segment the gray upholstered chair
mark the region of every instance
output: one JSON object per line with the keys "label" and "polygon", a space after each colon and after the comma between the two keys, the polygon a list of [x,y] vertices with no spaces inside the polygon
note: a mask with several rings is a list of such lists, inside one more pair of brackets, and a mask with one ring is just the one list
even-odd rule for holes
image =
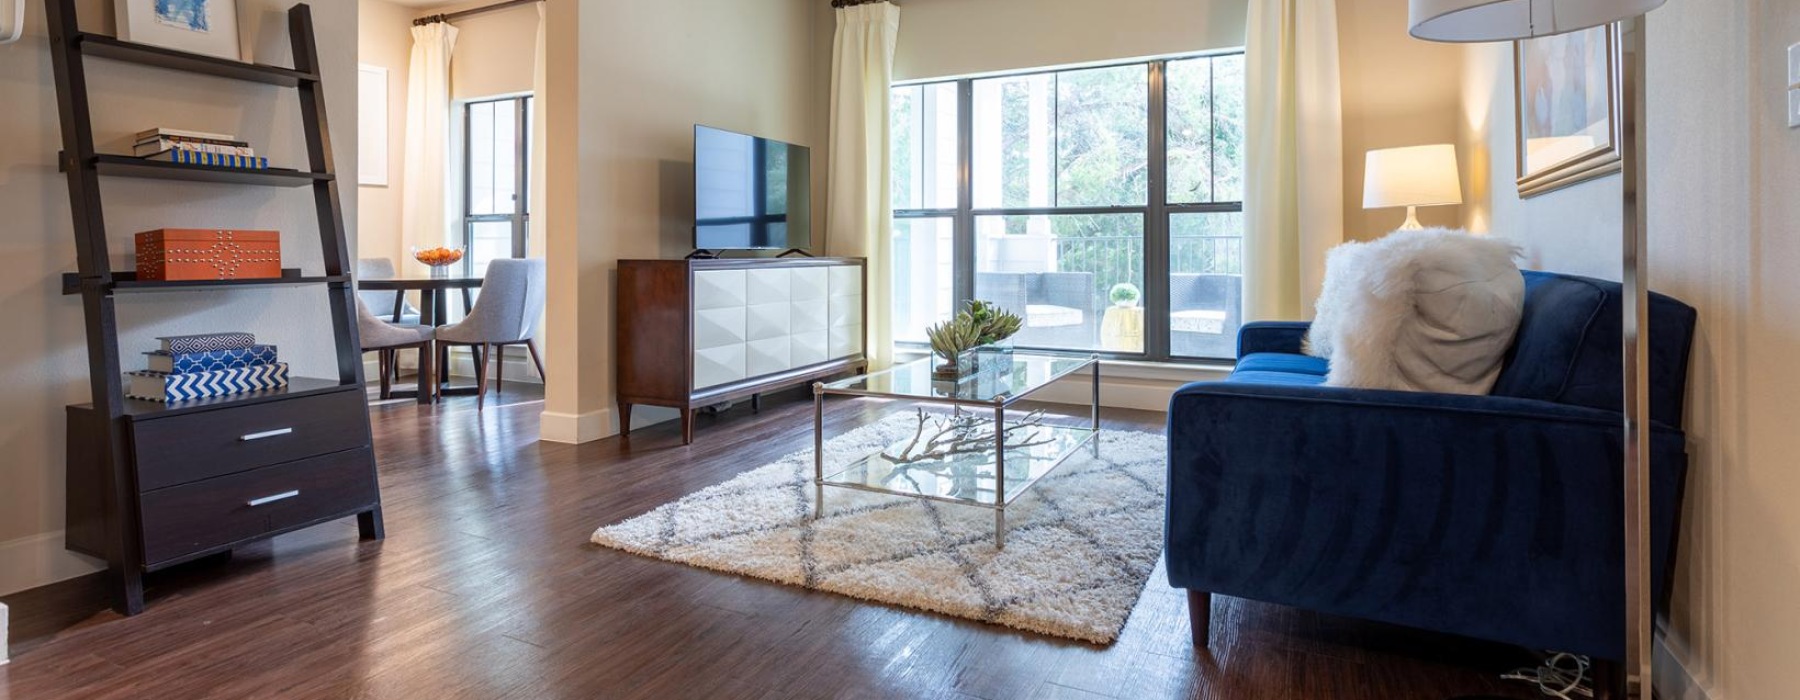
{"label": "gray upholstered chair", "polygon": [[365,302],[357,302],[359,341],[363,352],[378,352],[380,396],[384,400],[392,397],[391,383],[397,369],[398,350],[415,349],[419,351],[418,386],[418,399],[421,404],[432,401],[435,385],[432,365],[434,329],[417,325],[394,324],[376,317]]}
{"label": "gray upholstered chair", "polygon": [[[383,290],[375,291],[357,291],[357,293],[363,304],[368,305],[372,311],[392,322],[404,324],[418,324],[421,317],[420,312],[406,300],[404,292]],[[356,276],[358,280],[373,279],[393,279],[396,275],[396,269],[393,261],[388,258],[362,258],[357,261]]]}
{"label": "gray upholstered chair", "polygon": [[1004,272],[977,272],[975,296],[1016,314],[1025,320],[1024,327],[1013,338],[1017,345],[1029,347],[1088,349],[1096,345],[1098,338],[1097,290],[1092,272],[1048,272],[1026,273]]}
{"label": "gray upholstered chair", "polygon": [[[436,337],[439,344],[439,372],[447,372],[447,347],[455,345],[469,346],[472,350],[476,373],[478,410],[483,406],[487,384],[487,364],[494,348],[521,344],[526,346],[541,378],[544,371],[533,337],[536,323],[543,314],[545,305],[546,267],[543,259],[497,259],[489,263],[476,304],[461,322],[438,327]],[[495,362],[497,392],[503,379],[503,362]]]}
{"label": "gray upholstered chair", "polygon": [[1233,274],[1193,274],[1183,273],[1170,275],[1171,351],[1178,356],[1218,359],[1236,358],[1238,333],[1242,323],[1242,276]]}

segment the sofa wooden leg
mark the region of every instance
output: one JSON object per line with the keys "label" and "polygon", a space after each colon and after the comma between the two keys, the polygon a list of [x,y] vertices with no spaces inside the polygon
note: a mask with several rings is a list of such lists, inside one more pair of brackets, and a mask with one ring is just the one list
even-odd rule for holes
{"label": "sofa wooden leg", "polygon": [[1589,670],[1589,682],[1594,692],[1593,697],[1597,700],[1615,700],[1624,696],[1624,680],[1623,667],[1620,663],[1601,659],[1594,659]]}
{"label": "sofa wooden leg", "polygon": [[1187,589],[1187,601],[1193,647],[1197,650],[1210,648],[1210,632],[1212,596],[1209,592]]}

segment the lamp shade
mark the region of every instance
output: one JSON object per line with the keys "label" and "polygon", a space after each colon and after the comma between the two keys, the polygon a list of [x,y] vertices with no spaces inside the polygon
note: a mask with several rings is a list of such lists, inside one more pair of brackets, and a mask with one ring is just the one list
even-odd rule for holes
{"label": "lamp shade", "polygon": [[1441,144],[1369,151],[1366,156],[1364,199],[1364,209],[1410,206],[1454,205],[1462,203],[1460,183],[1453,144]]}
{"label": "lamp shade", "polygon": [[1642,15],[1663,5],[1666,0],[1410,0],[1409,25],[1411,35],[1419,39],[1442,42],[1497,42],[1553,35],[1586,29]]}

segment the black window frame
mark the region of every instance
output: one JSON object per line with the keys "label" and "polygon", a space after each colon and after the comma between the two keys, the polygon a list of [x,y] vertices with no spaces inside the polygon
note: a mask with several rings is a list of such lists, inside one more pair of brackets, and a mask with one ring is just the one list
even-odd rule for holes
{"label": "black window frame", "polygon": [[[1174,355],[1171,350],[1171,252],[1170,223],[1174,215],[1202,213],[1242,213],[1242,201],[1195,203],[1170,202],[1168,188],[1168,124],[1166,71],[1169,63],[1184,60],[1243,56],[1243,48],[1126,61],[989,74],[952,79],[895,82],[889,89],[955,84],[957,99],[957,199],[955,207],[917,208],[894,208],[893,219],[949,219],[952,223],[953,308],[961,308],[975,296],[976,264],[976,218],[982,216],[1133,214],[1142,216],[1144,241],[1142,305],[1144,309],[1144,351],[1135,353],[1095,349],[1039,348],[1050,352],[1094,352],[1107,359],[1159,362],[1235,362],[1235,358]],[[975,208],[973,195],[974,125],[974,83],[979,80],[1051,74],[1141,65],[1147,72],[1147,196],[1144,205],[1017,207]],[[911,350],[925,350],[923,344],[896,340],[896,345]]]}
{"label": "black window frame", "polygon": [[[527,258],[529,236],[531,103],[534,95],[523,94],[470,100],[463,103],[462,164],[462,244],[466,253],[463,263],[465,273],[471,275],[475,273],[474,234],[475,225],[479,223],[506,222],[511,224],[511,258]],[[512,102],[515,123],[514,142],[516,170],[513,211],[502,214],[475,214],[472,210],[473,195],[472,118],[474,106]]]}

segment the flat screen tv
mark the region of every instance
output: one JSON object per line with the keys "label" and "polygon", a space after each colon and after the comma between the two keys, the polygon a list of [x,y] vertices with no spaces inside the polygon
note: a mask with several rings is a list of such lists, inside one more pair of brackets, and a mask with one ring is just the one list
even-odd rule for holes
{"label": "flat screen tv", "polygon": [[804,249],[811,248],[810,151],[807,147],[696,125],[694,145],[695,181],[695,224],[694,247],[701,250]]}

